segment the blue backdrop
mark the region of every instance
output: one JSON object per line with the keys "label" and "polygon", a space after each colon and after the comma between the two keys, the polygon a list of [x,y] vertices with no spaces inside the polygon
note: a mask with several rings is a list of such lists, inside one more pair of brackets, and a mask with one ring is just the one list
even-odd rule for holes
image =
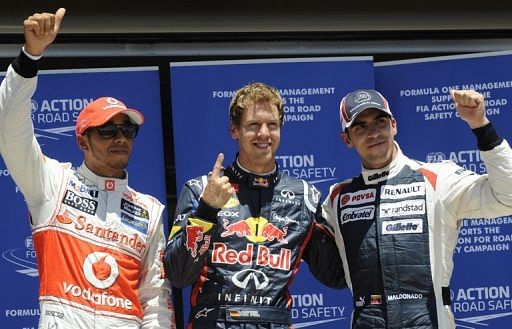
{"label": "blue backdrop", "polygon": [[[75,167],[82,163],[82,154],[76,145],[74,129],[78,113],[87,104],[100,96],[111,96],[121,99],[127,106],[140,110],[145,115],[145,123],[141,129],[134,145],[134,149],[128,169],[130,185],[137,190],[156,196],[165,205],[165,183],[162,136],[159,75],[156,66],[124,69],[95,69],[44,71],[40,72],[38,87],[32,102],[32,114],[37,138],[44,152],[49,156],[64,162],[72,162]],[[29,224],[28,212],[22,195],[18,190],[11,178],[2,159],[0,157],[0,195],[2,199],[2,225],[4,234],[0,242],[0,270],[4,285],[0,294],[0,328],[37,328],[39,316],[38,291],[38,273]]]}
{"label": "blue backdrop", "polygon": [[[359,160],[340,141],[339,104],[341,97],[355,88],[372,88],[374,84],[373,63],[371,57],[348,58],[325,58],[203,62],[171,63],[170,68],[177,183],[178,192],[186,180],[210,172],[218,152],[226,154],[225,165],[233,161],[238,145],[230,138],[228,130],[229,121],[228,110],[234,91],[250,82],[261,81],[278,88],[285,100],[285,123],[281,133],[281,144],[277,154],[277,161],[281,169],[292,176],[301,178],[315,184],[326,197],[329,186],[347,176],[352,176],[360,171]],[[348,290],[338,291],[327,288],[316,281],[304,264],[291,287],[294,303],[292,315],[296,328],[308,327],[323,328],[348,328],[352,306],[352,300]],[[183,304],[189,305],[188,294]]]}
{"label": "blue backdrop", "polygon": [[[475,89],[485,95],[487,115],[502,136],[511,142],[512,133],[510,126],[512,119],[512,79],[510,73],[512,69],[512,52],[499,52],[470,55],[432,58],[382,63],[376,64],[375,74],[377,87],[388,100],[398,123],[398,131],[397,140],[405,153],[412,157],[425,162],[435,162],[447,159],[453,161],[466,168],[481,174],[486,172],[483,163],[480,159],[475,137],[465,122],[458,118],[449,94],[449,89]],[[505,217],[489,220],[465,220],[462,226],[454,256],[455,266],[451,287],[454,312],[458,328],[510,328],[512,324],[512,296],[511,291],[512,263],[511,243],[512,239],[512,217]]]}

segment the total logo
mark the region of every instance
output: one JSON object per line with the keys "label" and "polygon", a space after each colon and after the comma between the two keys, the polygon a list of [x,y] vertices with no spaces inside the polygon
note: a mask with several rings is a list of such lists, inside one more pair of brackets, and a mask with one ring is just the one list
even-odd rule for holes
{"label": "total logo", "polygon": [[6,261],[13,264],[17,267],[16,272],[30,277],[36,277],[39,275],[37,267],[36,254],[33,241],[32,236],[27,236],[24,241],[24,247],[18,248],[9,249],[2,252],[2,258]]}
{"label": "total logo", "polygon": [[255,243],[262,243],[266,241],[278,241],[282,243],[288,243],[287,239],[285,238],[287,234],[288,226],[284,226],[282,229],[271,223],[265,217],[251,217],[243,220],[236,221],[231,223],[228,219],[224,218],[223,221],[224,232],[221,233],[221,237],[226,237],[234,235],[238,237],[244,237],[248,240]]}

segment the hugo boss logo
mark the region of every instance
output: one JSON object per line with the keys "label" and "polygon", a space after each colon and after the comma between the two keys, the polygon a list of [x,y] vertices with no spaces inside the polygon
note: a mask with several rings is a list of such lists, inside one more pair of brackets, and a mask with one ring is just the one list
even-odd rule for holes
{"label": "hugo boss logo", "polygon": [[65,195],[62,201],[63,203],[76,209],[91,215],[95,214],[99,203],[95,200],[89,199],[76,194],[70,190],[67,190]]}

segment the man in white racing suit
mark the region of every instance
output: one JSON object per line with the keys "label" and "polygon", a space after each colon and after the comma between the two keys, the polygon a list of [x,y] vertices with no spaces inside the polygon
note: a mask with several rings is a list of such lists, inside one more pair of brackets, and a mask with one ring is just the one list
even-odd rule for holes
{"label": "man in white racing suit", "polygon": [[126,167],[139,126],[144,122],[142,114],[125,106],[122,102],[110,97],[103,97],[89,104],[80,112],[76,127],[77,141],[84,154],[84,163],[75,171],[69,163],[61,163],[44,155],[35,137],[31,116],[31,98],[37,85],[37,63],[46,47],[52,43],[58,33],[65,11],[62,7],[54,14],[46,13],[30,15],[24,23],[25,47],[9,68],[0,88],[0,152],[13,178],[25,197],[30,214],[30,223],[37,257],[40,280],[39,298],[40,304],[40,328],[175,328],[170,286],[162,268],[162,257],[165,246],[162,219],[163,206],[156,198],[135,191],[128,186]]}
{"label": "man in white racing suit", "polygon": [[408,158],[401,151],[394,138],[397,132],[397,124],[384,97],[375,90],[356,90],[343,98],[340,107],[343,143],[357,151],[362,161],[362,171],[360,175],[331,186],[330,193],[323,205],[324,215],[333,230],[343,261],[347,283],[352,291],[354,304],[351,328],[422,328],[455,328],[454,318],[450,308],[451,303],[449,285],[453,267],[453,255],[462,218],[496,217],[512,214],[512,153],[508,143],[499,136],[485,115],[484,100],[481,94],[468,90],[452,92],[458,114],[469,125],[476,137],[481,156],[487,168],[487,175],[478,175],[449,161],[438,163],[425,163]]}

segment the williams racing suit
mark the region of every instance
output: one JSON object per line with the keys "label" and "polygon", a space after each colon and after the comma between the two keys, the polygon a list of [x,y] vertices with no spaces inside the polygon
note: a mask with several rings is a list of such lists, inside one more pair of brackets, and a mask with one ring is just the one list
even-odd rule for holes
{"label": "williams racing suit", "polygon": [[454,318],[450,308],[451,303],[449,285],[453,267],[453,255],[462,218],[495,217],[512,214],[512,154],[508,143],[496,135],[493,127],[490,125],[474,130],[478,138],[481,157],[487,167],[487,175],[478,175],[461,167],[450,161],[438,163],[424,163],[412,160],[402,154],[397,144],[398,156],[389,166],[378,170],[363,170],[359,176],[331,186],[330,194],[324,202],[324,215],[333,229],[344,264],[347,283],[352,291],[354,304],[352,328],[423,328],[455,328]]}
{"label": "williams racing suit", "polygon": [[207,183],[207,176],[199,177],[188,181],[183,188],[178,203],[174,222],[165,255],[165,268],[171,281],[176,287],[181,288],[194,283],[191,294],[190,328],[291,328],[290,312],[292,300],[288,287],[299,268],[301,258],[306,260],[313,274],[323,283],[334,288],[341,288],[346,286],[340,257],[334,240],[320,224],[321,218],[315,219],[315,215],[320,213],[320,192],[311,185],[302,180],[291,177],[277,170],[272,174],[265,176],[254,175],[243,170],[236,161],[223,171],[235,189],[235,193],[222,209],[213,209],[200,198]]}
{"label": "williams racing suit", "polygon": [[165,246],[162,221],[163,205],[153,197],[136,192],[129,187],[127,179],[114,179],[97,176],[83,164],[76,170],[72,169],[70,163],[61,163],[44,155],[35,137],[31,117],[31,98],[36,87],[37,64],[22,53],[9,68],[0,88],[0,151],[13,178],[25,197],[31,217],[30,222],[38,264],[40,283],[39,295],[40,307],[40,328],[174,328],[170,283],[163,277],[162,258]]}

